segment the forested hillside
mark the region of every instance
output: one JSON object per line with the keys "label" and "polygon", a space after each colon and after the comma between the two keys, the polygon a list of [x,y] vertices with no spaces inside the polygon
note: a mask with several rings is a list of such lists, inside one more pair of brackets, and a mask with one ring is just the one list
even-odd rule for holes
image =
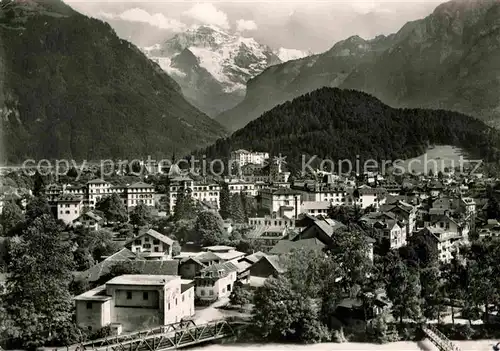
{"label": "forested hillside", "polygon": [[289,164],[296,170],[300,166],[303,155],[329,159],[336,161],[346,159],[355,161],[357,154],[360,159],[391,160],[410,158],[423,153],[430,144],[445,144],[460,147],[487,160],[497,160],[500,155],[500,133],[477,119],[458,113],[441,110],[409,109],[393,109],[372,96],[362,92],[332,88],[323,88],[297,98],[274,108],[235,133],[229,138],[221,139],[204,151],[208,158],[227,157],[231,151],[241,148],[255,150],[269,150],[276,154],[281,153],[287,156]]}
{"label": "forested hillside", "polygon": [[2,1],[0,9],[0,118],[5,148],[2,161],[17,162],[27,158],[69,158],[90,160],[109,157],[120,158],[140,156],[170,156],[174,149],[186,152],[207,145],[225,134],[224,128],[191,105],[185,100],[177,83],[151,61],[134,45],[119,38],[107,23],[79,14],[59,0]]}

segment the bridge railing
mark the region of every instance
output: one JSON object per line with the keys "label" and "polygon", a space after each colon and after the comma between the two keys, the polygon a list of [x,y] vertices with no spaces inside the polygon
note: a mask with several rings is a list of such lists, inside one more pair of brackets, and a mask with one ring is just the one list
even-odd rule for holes
{"label": "bridge railing", "polygon": [[[225,325],[230,326],[227,320],[217,320],[198,325],[192,320],[187,320],[185,321],[179,322],[130,333],[105,337],[100,339],[86,341],[81,343],[69,346],[57,348],[46,348],[45,351],[73,351],[89,349],[98,349],[115,345],[121,345],[133,343],[137,341],[144,340],[156,337],[154,336],[174,334],[181,332],[183,334],[187,332],[195,332],[211,327],[221,330]],[[216,336],[217,332],[213,335]]]}
{"label": "bridge railing", "polygon": [[79,345],[92,347],[99,346],[97,347],[106,345],[117,344],[121,342],[131,340],[140,339],[156,334],[165,334],[176,330],[185,329],[191,327],[195,327],[196,323],[192,320],[184,321],[173,323],[166,325],[138,331],[130,333],[117,335],[94,340],[90,340],[82,343]]}
{"label": "bridge railing", "polygon": [[425,331],[428,336],[432,339],[432,335],[430,335],[429,334],[425,329],[427,329],[437,337],[437,340],[432,340],[434,342],[441,348],[444,350],[449,351],[461,351],[459,347],[457,346],[450,340],[437,328],[433,325],[429,324],[424,327],[424,333]]}

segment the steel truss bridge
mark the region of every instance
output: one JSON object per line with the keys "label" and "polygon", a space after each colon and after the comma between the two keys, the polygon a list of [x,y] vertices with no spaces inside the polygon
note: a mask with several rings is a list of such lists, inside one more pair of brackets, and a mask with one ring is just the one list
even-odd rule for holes
{"label": "steel truss bridge", "polygon": [[422,329],[425,334],[434,345],[441,351],[461,351],[459,347],[452,342],[443,334],[435,327],[429,324],[422,327]]}
{"label": "steel truss bridge", "polygon": [[54,349],[51,351],[83,351],[87,350],[98,351],[157,351],[172,350],[199,344],[228,337],[235,336],[235,331],[236,323],[230,323],[224,320],[219,320],[200,325],[196,325],[194,321],[188,320],[133,333],[111,336],[104,338],[85,342],[71,346]]}

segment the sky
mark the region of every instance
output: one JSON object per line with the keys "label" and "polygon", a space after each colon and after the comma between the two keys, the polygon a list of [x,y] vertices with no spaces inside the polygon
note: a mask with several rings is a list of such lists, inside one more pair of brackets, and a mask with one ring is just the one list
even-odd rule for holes
{"label": "sky", "polygon": [[444,0],[383,1],[377,0],[319,0],[303,1],[295,0],[281,1],[277,0],[257,1],[239,0],[202,2],[187,0],[168,1],[164,0],[143,1],[111,0],[64,0],[77,11],[108,21],[120,36],[140,46],[148,46],[162,42],[196,24],[208,24],[217,26],[231,33],[237,33],[246,37],[253,37],[258,41],[277,49],[281,47],[318,52],[326,51],[338,41],[354,35],[369,39],[381,34],[388,34],[398,31],[406,22],[423,18],[428,15]]}

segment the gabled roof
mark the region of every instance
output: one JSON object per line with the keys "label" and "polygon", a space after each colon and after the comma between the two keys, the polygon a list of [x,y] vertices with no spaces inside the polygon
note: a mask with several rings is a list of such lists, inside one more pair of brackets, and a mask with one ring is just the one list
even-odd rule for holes
{"label": "gabled roof", "polygon": [[149,229],[148,231],[141,233],[136,237],[131,239],[125,243],[125,247],[126,246],[132,243],[136,240],[146,235],[148,235],[160,241],[169,245],[173,245],[174,241],[168,237],[152,229]]}
{"label": "gabled roof", "polygon": [[57,199],[58,202],[71,202],[73,203],[82,201],[82,197],[80,196],[75,195],[71,194],[61,194],[63,195],[59,195]]}
{"label": "gabled roof", "polygon": [[253,263],[257,262],[261,257],[266,256],[266,254],[260,251],[258,252],[256,252],[250,255],[248,255],[241,259],[242,260],[247,260]]}
{"label": "gabled roof", "polygon": [[196,256],[195,256],[198,261],[203,262],[207,262],[211,261],[220,260],[220,257],[218,256],[214,253],[210,251],[206,252],[203,252]]}
{"label": "gabled roof", "polygon": [[326,246],[323,242],[316,238],[310,238],[306,239],[302,239],[295,241],[285,240],[281,240],[270,250],[270,254],[274,255],[278,255],[287,254],[296,249],[304,248],[309,249],[315,249],[322,250]]}
{"label": "gabled roof", "polygon": [[108,182],[107,182],[102,179],[94,179],[89,181],[88,180],[87,184],[108,184]]}
{"label": "gabled roof", "polygon": [[154,188],[154,186],[153,185],[142,182],[137,182],[128,186],[128,188]]}
{"label": "gabled roof", "polygon": [[222,263],[213,265],[203,268],[200,272],[203,273],[210,272],[214,272],[218,273],[219,269],[220,270],[224,271],[224,276],[232,272],[237,272],[238,270],[238,266],[231,262],[226,262]]}
{"label": "gabled roof", "polygon": [[88,217],[98,222],[102,221],[103,219],[99,216],[93,212],[91,211],[87,211],[89,212],[84,213],[72,222],[75,222],[81,220],[81,218],[86,217]]}
{"label": "gabled roof", "polygon": [[124,248],[110,256],[104,260],[85,271],[80,274],[86,277],[91,281],[95,281],[105,274],[109,273],[111,267],[116,264],[120,262],[129,261],[136,258],[136,255],[126,248]]}
{"label": "gabled roof", "polygon": [[287,188],[282,187],[282,188],[275,189],[272,193],[274,195],[298,195],[302,194],[298,191]]}
{"label": "gabled roof", "polygon": [[206,265],[200,261],[195,257],[187,257],[180,260],[180,265],[186,264],[192,261],[193,262],[199,265],[204,267]]}
{"label": "gabled roof", "polygon": [[277,273],[283,273],[287,270],[283,267],[282,261],[281,261],[279,256],[273,255],[266,255],[262,257],[257,262],[257,263],[261,261],[266,261],[275,269]]}

